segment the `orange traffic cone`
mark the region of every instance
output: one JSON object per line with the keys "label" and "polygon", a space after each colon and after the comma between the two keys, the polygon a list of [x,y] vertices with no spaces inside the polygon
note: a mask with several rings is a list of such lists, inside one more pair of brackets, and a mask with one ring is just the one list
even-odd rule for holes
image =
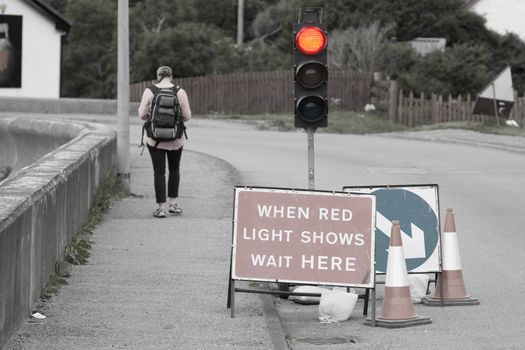
{"label": "orange traffic cone", "polygon": [[[451,208],[448,208],[446,214],[444,228],[442,236],[442,270],[441,277],[438,277],[434,294],[432,297],[424,297],[422,300],[423,304],[431,306],[471,305],[480,305],[479,300],[468,295],[464,283],[457,236],[453,211]],[[443,293],[443,298],[441,298],[441,290]]]}
{"label": "orange traffic cone", "polygon": [[[431,322],[430,318],[416,315],[412,302],[404,253],[402,243],[399,221],[392,221],[392,226],[389,247],[383,306],[380,314],[375,321],[376,326],[391,328],[399,328],[419,325],[430,324]],[[370,325],[371,321],[367,319],[364,324]]]}

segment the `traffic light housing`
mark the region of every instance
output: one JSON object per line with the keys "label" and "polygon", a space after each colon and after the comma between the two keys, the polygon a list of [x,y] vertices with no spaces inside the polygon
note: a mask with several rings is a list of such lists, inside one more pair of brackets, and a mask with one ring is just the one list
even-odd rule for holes
{"label": "traffic light housing", "polygon": [[301,10],[298,23],[294,24],[293,28],[294,42],[293,52],[294,66],[294,83],[295,127],[310,128],[327,127],[328,104],[327,93],[328,70],[327,65],[327,42],[326,25],[321,23],[321,9],[316,8]]}

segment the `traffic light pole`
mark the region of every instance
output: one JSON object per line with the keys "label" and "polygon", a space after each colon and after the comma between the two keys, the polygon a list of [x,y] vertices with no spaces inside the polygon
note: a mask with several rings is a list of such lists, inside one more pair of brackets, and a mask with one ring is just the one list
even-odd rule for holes
{"label": "traffic light pole", "polygon": [[118,128],[117,137],[118,171],[118,175],[126,192],[130,192],[130,165],[129,116],[129,24],[129,4],[128,0],[118,0],[118,49],[117,104],[117,115],[118,119],[117,124]]}
{"label": "traffic light pole", "polygon": [[307,134],[308,152],[308,189],[313,190],[315,189],[315,175],[314,142],[314,138],[315,128],[304,128]]}

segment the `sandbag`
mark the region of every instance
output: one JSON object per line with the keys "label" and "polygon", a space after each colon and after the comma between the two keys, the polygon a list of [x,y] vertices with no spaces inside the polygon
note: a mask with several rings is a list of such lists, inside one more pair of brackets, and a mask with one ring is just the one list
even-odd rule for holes
{"label": "sandbag", "polygon": [[348,320],[352,313],[358,299],[358,295],[354,293],[348,293],[344,291],[337,290],[335,291],[327,291],[322,294],[319,306],[319,319],[323,322],[327,322],[334,321],[339,322]]}

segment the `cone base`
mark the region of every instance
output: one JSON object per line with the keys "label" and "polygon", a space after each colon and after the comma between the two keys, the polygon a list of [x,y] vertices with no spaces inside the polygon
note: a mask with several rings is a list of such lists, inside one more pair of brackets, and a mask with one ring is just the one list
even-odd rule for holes
{"label": "cone base", "polygon": [[[430,317],[422,316],[418,316],[409,319],[397,320],[389,320],[377,318],[376,317],[375,324],[376,327],[391,328],[402,328],[422,325],[431,324],[432,322]],[[368,318],[364,320],[364,325],[372,326],[372,320]]]}
{"label": "cone base", "polygon": [[[480,300],[469,296],[465,298],[455,298],[443,299],[443,306],[463,306],[480,305]],[[433,297],[425,296],[422,300],[422,304],[429,306],[441,306],[441,299],[438,297]]]}

